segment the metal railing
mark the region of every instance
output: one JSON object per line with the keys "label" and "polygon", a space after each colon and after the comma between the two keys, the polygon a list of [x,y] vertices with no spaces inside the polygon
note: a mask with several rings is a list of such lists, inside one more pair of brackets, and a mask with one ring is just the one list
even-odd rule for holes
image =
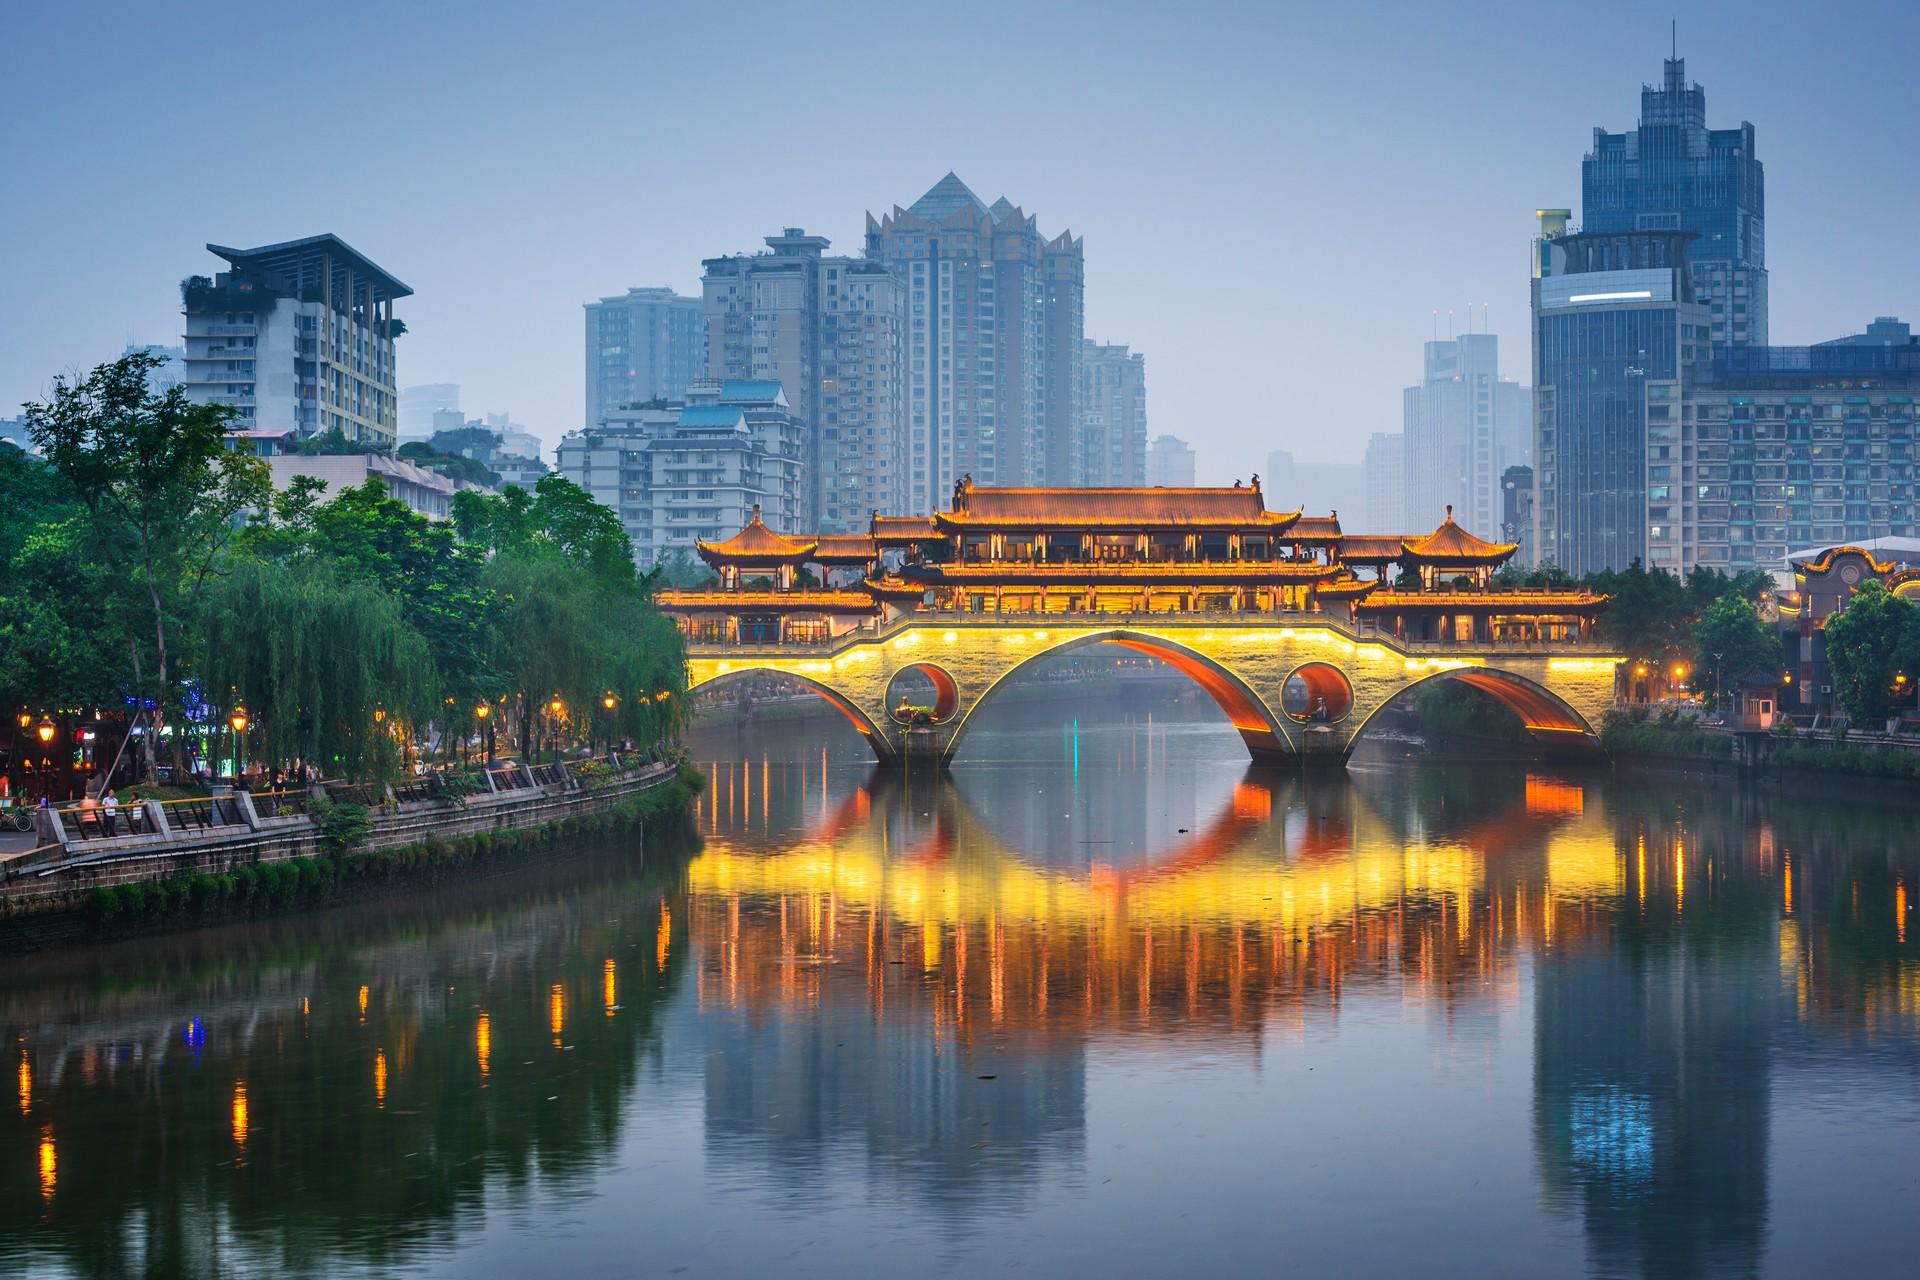
{"label": "metal railing", "polygon": [[350,803],[373,808],[385,803],[386,798],[385,789],[371,784],[351,784],[343,782],[323,782],[323,786],[328,800],[334,803]]}
{"label": "metal railing", "polygon": [[153,834],[153,830],[145,804],[134,803],[110,807],[101,804],[62,806],[57,809],[62,831],[72,839],[87,841],[125,836]]}
{"label": "metal railing", "polygon": [[237,800],[229,796],[172,800],[160,802],[169,829],[178,834],[197,829],[204,831],[219,827],[248,825]]}
{"label": "metal railing", "polygon": [[264,819],[303,816],[311,812],[312,794],[304,789],[251,793],[251,799],[257,817]]}
{"label": "metal railing", "polygon": [[522,769],[516,765],[494,767],[486,770],[496,792],[503,792],[527,788],[531,785]]}

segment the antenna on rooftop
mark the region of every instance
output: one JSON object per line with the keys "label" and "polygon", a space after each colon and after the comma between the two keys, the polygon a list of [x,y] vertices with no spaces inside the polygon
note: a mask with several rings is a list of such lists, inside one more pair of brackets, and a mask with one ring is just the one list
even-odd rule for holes
{"label": "antenna on rooftop", "polygon": [[1670,18],[1670,58],[1677,60],[1677,18]]}

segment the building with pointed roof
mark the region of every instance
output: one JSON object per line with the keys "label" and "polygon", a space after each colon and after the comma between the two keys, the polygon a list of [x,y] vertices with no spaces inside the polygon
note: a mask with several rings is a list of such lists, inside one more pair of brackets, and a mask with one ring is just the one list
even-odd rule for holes
{"label": "building with pointed roof", "polygon": [[799,522],[806,527],[849,532],[863,528],[874,509],[895,513],[906,508],[903,362],[904,288],[885,266],[862,258],[828,255],[828,239],[791,228],[766,238],[767,252],[706,259],[702,281],[707,341],[706,364],[710,376],[779,385],[804,432],[805,498]]}
{"label": "building with pointed roof", "polygon": [[1083,482],[1080,403],[1084,329],[1084,259],[1082,242],[1067,232],[1049,239],[1039,232],[1037,219],[1003,196],[990,206],[950,172],[909,207],[867,219],[866,256],[890,269],[906,287],[906,510],[929,510],[961,475],[974,474],[983,485],[1075,484]]}

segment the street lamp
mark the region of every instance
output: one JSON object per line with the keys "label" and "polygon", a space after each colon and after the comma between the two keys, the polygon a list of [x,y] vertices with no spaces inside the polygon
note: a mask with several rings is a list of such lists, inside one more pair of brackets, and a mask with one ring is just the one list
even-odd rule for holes
{"label": "street lamp", "polygon": [[613,710],[616,706],[618,701],[617,697],[610,692],[603,696],[602,704],[605,709],[609,711]]}
{"label": "street lamp", "polygon": [[250,721],[244,707],[236,707],[229,717],[229,723],[233,732],[234,762],[234,774],[237,783],[241,773],[242,736]]}
{"label": "street lamp", "polygon": [[42,744],[48,744],[52,742],[56,732],[55,726],[50,719],[43,717],[36,730],[37,736]]}

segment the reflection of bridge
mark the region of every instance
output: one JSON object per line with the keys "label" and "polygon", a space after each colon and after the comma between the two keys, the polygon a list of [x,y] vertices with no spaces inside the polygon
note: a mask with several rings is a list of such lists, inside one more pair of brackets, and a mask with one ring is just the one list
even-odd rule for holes
{"label": "reflection of bridge", "polygon": [[[1499,699],[1543,742],[1586,745],[1613,695],[1617,657],[1584,650],[1505,643],[1434,645],[1361,634],[1322,617],[1279,626],[1273,618],[1169,616],[1116,626],[1085,619],[910,615],[888,629],[852,634],[833,646],[697,645],[689,659],[690,684],[696,688],[735,676],[776,674],[798,680],[834,705],[866,736],[881,763],[949,764],[977,713],[1008,681],[1039,660],[1093,644],[1119,645],[1164,661],[1204,688],[1240,732],[1255,760],[1343,762],[1366,724],[1393,699],[1430,680],[1453,679]],[[895,714],[902,693],[895,679],[914,672],[933,684],[934,704],[916,725]]]}
{"label": "reflection of bridge", "polygon": [[1349,535],[1333,517],[1268,510],[1257,479],[1229,489],[992,489],[959,482],[951,509],[924,519],[875,516],[867,533],[788,537],[754,518],[738,535],[698,549],[719,576],[718,589],[662,591],[659,604],[679,618],[689,644],[692,686],[757,672],[797,678],[846,713],[883,763],[948,764],[980,705],[1034,660],[1097,642],[1122,646],[1166,662],[1204,689],[1240,731],[1256,761],[1345,760],[1360,730],[1391,700],[1427,679],[1455,679],[1505,702],[1539,740],[1584,744],[1612,695],[1616,658],[1592,647],[1593,622],[1606,600],[1583,590],[1521,590],[1496,584],[1493,574],[1518,548],[1481,541],[1448,518],[1429,535]]}

